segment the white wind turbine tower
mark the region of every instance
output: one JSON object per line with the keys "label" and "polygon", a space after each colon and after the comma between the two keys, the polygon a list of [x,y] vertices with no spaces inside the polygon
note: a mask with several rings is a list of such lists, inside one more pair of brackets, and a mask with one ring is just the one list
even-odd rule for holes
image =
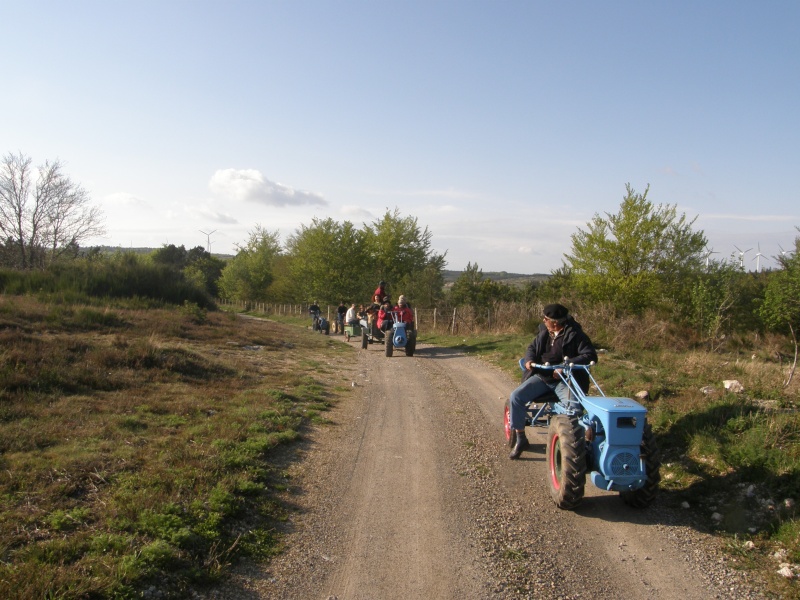
{"label": "white wind turbine tower", "polygon": [[761,257],[764,256],[760,251],[760,242],[758,245],[758,251],[753,260],[756,260],[757,264],[756,267],[757,273],[760,273],[761,267]]}
{"label": "white wind turbine tower", "polygon": [[744,268],[744,257],[745,253],[750,251],[753,249],[752,248],[743,251],[741,249],[734,245],[734,246],[739,253],[740,268]]}
{"label": "white wind turbine tower", "polygon": [[718,253],[713,250],[713,248],[708,248],[708,246],[706,246],[707,254],[706,252],[705,259],[705,265],[708,270],[710,263],[710,256],[713,254]]}

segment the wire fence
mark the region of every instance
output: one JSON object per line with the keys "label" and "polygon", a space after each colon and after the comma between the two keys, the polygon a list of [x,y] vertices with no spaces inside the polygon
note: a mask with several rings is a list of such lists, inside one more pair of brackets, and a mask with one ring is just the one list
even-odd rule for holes
{"label": "wire fence", "polygon": [[[417,331],[432,334],[471,335],[482,333],[516,333],[521,331],[525,323],[541,314],[542,306],[538,303],[530,304],[503,302],[488,308],[456,307],[421,309],[413,308],[415,319],[415,327]],[[230,306],[239,310],[261,313],[268,316],[274,315],[302,317],[308,315],[308,306],[301,304],[271,303],[243,303],[219,301],[221,305]],[[337,306],[333,305],[320,305],[321,313],[329,322],[333,322],[337,313]]]}

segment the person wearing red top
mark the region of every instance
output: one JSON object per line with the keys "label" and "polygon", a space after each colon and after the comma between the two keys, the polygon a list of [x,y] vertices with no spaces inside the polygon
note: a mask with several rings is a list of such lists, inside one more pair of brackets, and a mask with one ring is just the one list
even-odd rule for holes
{"label": "person wearing red top", "polygon": [[380,281],[378,288],[374,292],[372,297],[373,301],[377,303],[381,303],[384,298],[388,298],[389,296],[388,292],[385,289],[386,284],[385,281]]}
{"label": "person wearing red top", "polygon": [[413,325],[414,317],[413,312],[407,302],[404,295],[400,295],[398,299],[398,303],[393,310],[397,315],[398,321],[406,324],[406,330],[409,331],[413,330]]}

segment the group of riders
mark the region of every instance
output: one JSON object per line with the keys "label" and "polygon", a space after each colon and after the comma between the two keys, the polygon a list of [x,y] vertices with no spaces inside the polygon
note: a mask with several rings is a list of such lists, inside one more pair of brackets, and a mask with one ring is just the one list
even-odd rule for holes
{"label": "group of riders", "polygon": [[[387,290],[385,281],[380,281],[372,296],[370,304],[362,305],[357,308],[354,303],[348,308],[343,300],[337,309],[334,333],[344,333],[344,325],[359,325],[361,320],[366,320],[370,327],[385,332],[391,330],[394,322],[401,322],[406,324],[407,331],[413,330],[414,318],[412,309],[404,295],[400,295],[395,305],[392,304],[390,296]],[[309,312],[313,319],[319,319],[320,309],[316,302],[309,306]]]}

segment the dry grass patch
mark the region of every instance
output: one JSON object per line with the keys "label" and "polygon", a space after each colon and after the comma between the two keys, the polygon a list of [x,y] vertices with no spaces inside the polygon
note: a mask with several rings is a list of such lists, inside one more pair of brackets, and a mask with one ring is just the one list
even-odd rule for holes
{"label": "dry grass patch", "polygon": [[275,527],[285,515],[273,492],[285,486],[285,474],[270,462],[275,448],[296,440],[346,390],[336,370],[326,365],[351,349],[303,330],[272,323],[239,319],[223,313],[196,314],[186,310],[136,310],[46,306],[29,298],[0,298],[0,573],[0,598],[135,597],[150,584],[176,597],[196,586],[224,575],[228,564],[241,554],[268,555],[278,551],[280,540]]}

